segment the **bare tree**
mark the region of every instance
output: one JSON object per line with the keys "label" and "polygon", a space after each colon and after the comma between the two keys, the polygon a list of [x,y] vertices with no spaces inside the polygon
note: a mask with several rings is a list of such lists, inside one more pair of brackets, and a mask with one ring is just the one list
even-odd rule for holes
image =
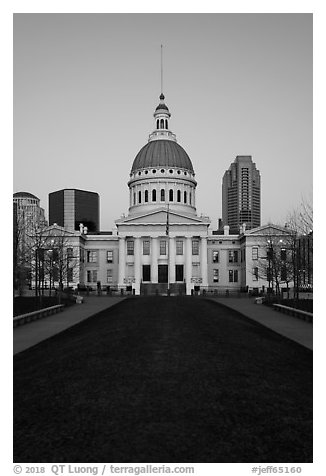
{"label": "bare tree", "polygon": [[49,289],[50,296],[53,288],[58,288],[59,303],[61,300],[62,292],[66,284],[67,288],[73,280],[74,269],[79,265],[78,254],[74,252],[74,248],[71,242],[71,235],[64,228],[58,227],[42,227],[36,227],[29,237],[29,251],[28,255],[30,259],[29,265],[31,270],[32,280],[35,286],[35,295],[40,297],[41,301],[46,289]]}
{"label": "bare tree", "polygon": [[260,278],[268,282],[268,288],[270,293],[275,293],[278,297],[281,292],[281,286],[284,283],[289,291],[289,285],[293,279],[292,253],[293,245],[292,247],[293,238],[291,232],[284,229],[284,232],[273,233],[272,231],[264,237],[260,247],[260,255],[256,266],[252,272],[256,274],[256,278]]}
{"label": "bare tree", "polygon": [[288,227],[291,232],[293,239],[293,272],[295,293],[295,297],[299,298],[299,291],[301,287],[312,287],[313,265],[313,207],[311,202],[303,198],[299,207],[288,215]]}

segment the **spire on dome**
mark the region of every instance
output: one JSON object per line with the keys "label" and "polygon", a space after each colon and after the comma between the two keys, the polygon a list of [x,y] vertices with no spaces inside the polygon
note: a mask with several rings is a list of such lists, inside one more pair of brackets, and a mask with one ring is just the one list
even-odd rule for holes
{"label": "spire on dome", "polygon": [[159,97],[160,101],[154,112],[155,124],[155,128],[153,132],[149,136],[149,141],[161,139],[166,139],[176,141],[176,137],[169,128],[169,120],[171,115],[167,106],[164,101],[165,97],[163,91],[163,46],[161,43],[161,92]]}
{"label": "spire on dome", "polygon": [[163,46],[161,43],[161,92],[160,99],[163,99],[164,101],[163,86]]}

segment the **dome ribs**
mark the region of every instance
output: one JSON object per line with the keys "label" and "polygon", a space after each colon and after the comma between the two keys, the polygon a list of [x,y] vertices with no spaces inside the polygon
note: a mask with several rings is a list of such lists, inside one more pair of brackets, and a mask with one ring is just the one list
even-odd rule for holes
{"label": "dome ribs", "polygon": [[162,139],[149,142],[144,146],[140,150],[136,156],[132,166],[131,172],[135,172],[137,170],[145,168],[172,167],[189,170],[194,173],[191,161],[185,150],[177,143],[173,141]]}

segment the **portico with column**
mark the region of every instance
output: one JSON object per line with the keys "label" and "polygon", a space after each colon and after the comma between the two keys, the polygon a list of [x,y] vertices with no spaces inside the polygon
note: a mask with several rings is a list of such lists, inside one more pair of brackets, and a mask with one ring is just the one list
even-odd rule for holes
{"label": "portico with column", "polygon": [[[184,216],[175,212],[169,212],[169,226],[168,235],[166,234],[167,210],[162,208],[154,212],[136,217],[132,216],[125,217],[117,222],[119,242],[119,286],[126,285],[129,260],[134,266],[134,280],[133,287],[137,295],[141,293],[141,285],[144,287],[155,284],[171,283],[171,285],[184,284],[186,294],[190,294],[195,285],[207,286],[208,281],[207,270],[207,230],[210,222],[208,218]],[[150,265],[150,280],[143,282],[143,265]],[[159,280],[159,266],[167,267],[166,281]],[[193,268],[194,259],[200,270],[200,276],[194,281]],[[128,255],[127,241],[133,241],[133,256]],[[183,279],[176,275],[176,266],[183,266]],[[144,255],[143,242],[150,241],[148,254]],[[193,241],[198,241],[198,248],[199,254],[193,255]],[[165,254],[160,254],[160,241],[165,242]],[[179,247],[177,250],[177,242],[179,242]]]}

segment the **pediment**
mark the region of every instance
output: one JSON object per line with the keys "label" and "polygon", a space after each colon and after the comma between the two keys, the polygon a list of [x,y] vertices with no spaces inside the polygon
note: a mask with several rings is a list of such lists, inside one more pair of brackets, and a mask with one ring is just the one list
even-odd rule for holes
{"label": "pediment", "polygon": [[[162,225],[166,225],[167,221],[167,213],[166,209],[161,209],[150,212],[136,215],[130,215],[121,219],[116,221],[116,226],[123,225],[154,225],[158,224]],[[208,225],[210,221],[206,218],[197,217],[196,215],[188,215],[176,212],[177,211],[169,211],[169,224],[172,225],[174,224],[179,225]]]}
{"label": "pediment", "polygon": [[271,236],[289,234],[290,232],[291,231],[287,228],[283,227],[279,225],[269,224],[255,228],[251,229],[245,232],[245,235],[257,235]]}
{"label": "pediment", "polygon": [[42,230],[42,234],[48,236],[58,236],[62,235],[66,236],[70,235],[73,236],[77,234],[75,233],[77,232],[68,230],[56,224],[52,224],[54,225],[51,225]]}

